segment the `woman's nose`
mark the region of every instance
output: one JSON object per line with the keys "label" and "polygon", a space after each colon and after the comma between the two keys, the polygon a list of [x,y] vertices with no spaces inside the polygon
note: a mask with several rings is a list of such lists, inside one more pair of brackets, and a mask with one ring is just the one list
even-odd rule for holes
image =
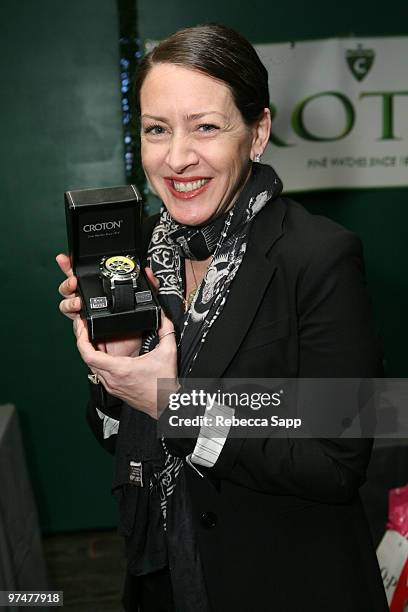
{"label": "woman's nose", "polygon": [[191,166],[197,165],[199,161],[199,157],[189,137],[184,135],[173,135],[170,141],[166,162],[175,173],[179,173],[188,167]]}

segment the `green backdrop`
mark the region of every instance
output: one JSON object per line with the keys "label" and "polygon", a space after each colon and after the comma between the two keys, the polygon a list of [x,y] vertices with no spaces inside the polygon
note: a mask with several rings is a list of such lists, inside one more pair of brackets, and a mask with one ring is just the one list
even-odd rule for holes
{"label": "green backdrop", "polygon": [[2,64],[2,91],[0,109],[2,123],[0,200],[2,208],[2,254],[1,258],[3,363],[0,401],[16,403],[23,432],[28,465],[35,491],[42,525],[45,531],[69,530],[113,524],[116,510],[109,492],[111,460],[97,445],[85,424],[84,413],[87,394],[86,373],[77,355],[69,322],[59,314],[57,287],[62,277],[54,261],[55,254],[66,249],[66,240],[63,191],[74,188],[123,184],[124,180],[116,4],[111,0],[41,0],[37,2],[4,0],[2,4],[1,46]]}
{"label": "green backdrop", "polygon": [[[37,2],[4,0],[2,7],[1,39],[3,77],[0,107],[2,120],[0,201],[2,208],[2,254],[0,261],[2,284],[3,362],[0,401],[16,403],[20,415],[28,462],[44,531],[57,531],[112,526],[116,521],[116,509],[109,493],[112,463],[89,434],[84,418],[87,394],[86,373],[76,353],[69,324],[58,312],[56,287],[61,278],[53,258],[66,244],[62,193],[67,189],[115,185],[124,182],[116,2],[112,0],[41,0]],[[290,3],[215,1],[196,3],[178,0],[139,0],[139,31],[144,39],[159,39],[178,28],[206,21],[220,21],[238,29],[254,43],[353,35],[382,35],[403,34],[408,15],[406,4],[399,0],[393,6],[373,9],[370,2],[343,2],[337,7],[319,0],[309,4],[296,0]],[[322,212],[356,231],[363,239],[370,287],[386,350],[388,375],[406,377],[408,368],[404,350],[408,340],[404,315],[408,311],[406,230],[408,217],[406,188],[296,194],[296,198],[316,212]]]}

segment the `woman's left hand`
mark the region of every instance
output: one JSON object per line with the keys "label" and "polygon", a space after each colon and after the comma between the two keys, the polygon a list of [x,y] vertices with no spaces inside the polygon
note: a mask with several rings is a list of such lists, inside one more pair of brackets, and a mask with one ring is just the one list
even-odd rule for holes
{"label": "woman's left hand", "polygon": [[[134,408],[146,413],[153,418],[159,419],[161,412],[166,408],[168,395],[177,390],[179,386],[177,378],[177,349],[173,324],[162,311],[161,325],[159,331],[160,342],[152,351],[136,357],[114,356],[95,349],[89,340],[86,322],[79,318],[74,321],[74,330],[77,340],[77,346],[82,358],[95,375],[96,374],[108,393],[121,399]],[[158,379],[166,379],[165,384],[167,397],[161,398],[158,406]]]}

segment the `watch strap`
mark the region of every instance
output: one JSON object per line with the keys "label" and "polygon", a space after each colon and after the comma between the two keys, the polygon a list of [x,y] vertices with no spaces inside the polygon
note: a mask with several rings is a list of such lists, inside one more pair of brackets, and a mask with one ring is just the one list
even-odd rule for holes
{"label": "watch strap", "polygon": [[112,312],[121,312],[133,309],[135,300],[134,293],[134,289],[131,283],[126,283],[122,284],[116,283],[112,292]]}

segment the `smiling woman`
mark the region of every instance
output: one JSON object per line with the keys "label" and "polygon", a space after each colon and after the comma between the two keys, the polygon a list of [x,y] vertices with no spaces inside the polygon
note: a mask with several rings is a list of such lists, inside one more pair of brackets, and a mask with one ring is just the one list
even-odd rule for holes
{"label": "smiling woman", "polygon": [[268,109],[264,109],[255,123],[248,127],[234,102],[230,89],[226,84],[200,72],[169,63],[158,63],[147,74],[140,91],[140,99],[142,130],[142,159],[146,175],[170,214],[178,223],[186,225],[201,225],[210,221],[233,206],[240,191],[250,175],[251,160],[266,147],[270,128],[270,114]]}
{"label": "smiling woman", "polygon": [[[163,203],[161,214],[146,221],[148,274],[166,314],[157,333],[92,347],[79,314],[81,306],[68,258],[59,255],[58,262],[68,277],[61,285],[61,312],[74,319],[79,353],[101,383],[92,385],[87,417],[100,443],[117,457],[113,488],[119,500],[120,532],[125,536],[128,562],[124,601],[126,612],[272,612],[353,612],[384,612],[388,609],[358,490],[364,480],[372,444],[370,439],[309,439],[293,437],[289,429],[283,438],[261,430],[258,437],[233,438],[229,424],[242,415],[226,402],[211,406],[211,414],[225,425],[215,431],[200,418],[193,438],[157,437],[157,419],[169,413],[168,403],[185,379],[364,378],[382,376],[382,355],[368,297],[360,242],[352,233],[324,218],[308,214],[300,205],[281,195],[282,183],[272,167],[257,163],[268,142],[271,126],[267,72],[249,42],[226,26],[210,24],[179,31],[160,43],[142,62],[136,86],[141,116],[142,161],[145,172]],[[158,403],[158,379],[168,379],[168,388]]]}

